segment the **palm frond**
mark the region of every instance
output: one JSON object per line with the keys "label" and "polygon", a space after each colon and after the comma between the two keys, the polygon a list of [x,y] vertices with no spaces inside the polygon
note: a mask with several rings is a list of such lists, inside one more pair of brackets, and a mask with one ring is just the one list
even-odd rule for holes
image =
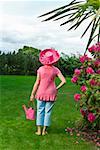
{"label": "palm frond", "polygon": [[65,22],[59,25],[61,26],[73,21],[73,19],[74,21],[76,17],[77,19],[77,13],[74,17]]}
{"label": "palm frond", "polygon": [[99,33],[97,34],[96,35],[92,37],[92,40],[99,35]]}
{"label": "palm frond", "polygon": [[100,24],[99,22],[99,27],[98,34],[99,32],[98,37],[98,41],[99,43],[100,35]]}
{"label": "palm frond", "polygon": [[96,19],[93,21],[93,23],[91,31],[88,42],[86,48],[85,52],[83,53],[85,54],[87,50],[89,45],[90,45],[92,36],[93,35],[93,31]]}
{"label": "palm frond", "polygon": [[[92,15],[87,16],[87,14],[78,22],[77,22],[72,26],[68,29],[68,31],[74,28],[75,26],[75,29],[86,19],[90,17]],[[80,18],[81,18],[81,17],[80,16]]]}
{"label": "palm frond", "polygon": [[87,15],[90,13],[86,14],[80,21],[81,22],[78,22],[75,28],[76,29],[82,22],[94,14]]}
{"label": "palm frond", "polygon": [[86,48],[84,55],[85,54],[87,50],[89,45],[91,44],[92,40],[92,38],[96,29],[98,25],[99,20],[100,22],[100,17],[97,21],[96,19],[96,17],[93,22],[92,28],[91,31],[88,42]]}
{"label": "palm frond", "polygon": [[93,21],[94,20],[92,20],[87,27],[81,37],[82,38],[88,30],[91,25]]}
{"label": "palm frond", "polygon": [[62,11],[60,11],[48,18],[42,21],[42,22],[51,20],[52,19],[65,13],[69,11],[76,10],[78,8],[68,8]]}
{"label": "palm frond", "polygon": [[100,35],[99,37],[100,29],[100,25],[99,27],[98,34],[95,36],[94,34],[98,26],[100,19],[100,17],[98,20],[98,17],[100,13],[99,7],[96,6],[98,6],[98,2],[95,0],[95,6],[97,7],[94,7],[94,3],[91,1],[93,0],[89,1],[81,1],[73,0],[73,1],[66,5],[53,10],[38,17],[41,17],[46,16],[51,14],[51,16],[50,16],[44,20],[42,21],[48,21],[52,19],[55,19],[52,21],[56,21],[64,18],[67,17],[67,21],[66,19],[65,22],[61,23],[60,26],[67,24],[71,22],[72,24],[70,28],[69,27],[68,31],[72,29],[76,30],[85,20],[94,15],[95,15],[95,18],[91,20],[89,24],[87,26],[85,30],[81,36],[81,38],[84,36],[91,26],[92,26],[90,35],[88,41],[86,49],[86,51],[89,45],[95,37],[97,37],[99,42]]}
{"label": "palm frond", "polygon": [[76,2],[76,0],[74,0],[68,4],[58,8],[51,11],[42,15],[38,16],[39,17],[47,16],[48,15],[52,13],[56,12],[60,10],[62,10],[67,7],[80,3],[85,1],[80,1]]}
{"label": "palm frond", "polygon": [[71,16],[70,15],[68,19],[72,18],[76,13],[80,14],[78,7],[76,12],[74,12]]}
{"label": "palm frond", "polygon": [[75,11],[74,13],[70,13],[60,17],[55,19],[55,20],[52,21],[56,21],[63,18],[71,15],[76,13]]}
{"label": "palm frond", "polygon": [[[94,26],[94,33],[95,31],[99,25],[100,28],[100,18],[98,18],[95,25]],[[99,33],[100,35],[100,32]]]}

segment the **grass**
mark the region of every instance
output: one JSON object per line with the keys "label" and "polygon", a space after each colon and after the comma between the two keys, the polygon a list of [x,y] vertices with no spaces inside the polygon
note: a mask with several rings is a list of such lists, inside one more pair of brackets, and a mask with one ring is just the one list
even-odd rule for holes
{"label": "grass", "polygon": [[[52,115],[52,122],[51,126],[48,130],[49,134],[46,136],[38,136],[33,133],[36,131],[35,121],[29,121],[25,119],[25,115],[22,109],[22,104],[26,104],[27,105],[35,79],[35,77],[31,76],[1,76],[0,80],[1,84],[0,96],[1,100],[0,107],[0,150],[48,150],[96,150],[96,148],[93,144],[83,140],[75,135],[71,136],[67,133],[65,132],[65,128],[68,127],[73,127],[76,121],[80,119],[81,117],[79,111],[76,110],[75,103],[73,97],[74,93],[78,92],[79,88],[75,85],[74,85],[70,82],[70,78],[67,78],[67,84],[60,89],[58,93],[58,97],[53,110]],[[59,80],[57,79],[56,83],[58,84]],[[76,142],[77,141],[80,143],[76,144]]]}

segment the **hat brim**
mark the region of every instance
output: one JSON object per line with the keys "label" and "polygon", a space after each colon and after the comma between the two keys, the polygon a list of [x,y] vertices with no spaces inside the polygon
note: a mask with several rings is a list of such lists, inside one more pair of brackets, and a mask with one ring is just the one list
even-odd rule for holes
{"label": "hat brim", "polygon": [[[39,61],[43,64],[51,64],[55,63],[60,59],[60,55],[59,54],[56,50],[52,49],[46,49],[42,51],[41,50],[39,57]],[[48,51],[52,53],[53,55],[53,59],[52,60],[48,59],[48,61],[45,57],[46,52],[48,52]]]}

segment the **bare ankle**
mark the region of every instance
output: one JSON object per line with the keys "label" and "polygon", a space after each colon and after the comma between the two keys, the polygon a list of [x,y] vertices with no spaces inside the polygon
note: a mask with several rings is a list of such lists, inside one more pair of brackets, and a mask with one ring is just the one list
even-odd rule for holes
{"label": "bare ankle", "polygon": [[45,132],[47,130],[47,126],[44,126],[43,128],[43,132]]}
{"label": "bare ankle", "polygon": [[37,132],[40,133],[41,133],[41,126],[37,126]]}

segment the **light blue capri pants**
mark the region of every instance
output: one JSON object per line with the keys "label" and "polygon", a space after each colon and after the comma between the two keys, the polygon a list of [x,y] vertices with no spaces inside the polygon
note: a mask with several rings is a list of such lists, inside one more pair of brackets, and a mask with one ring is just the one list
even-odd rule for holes
{"label": "light blue capri pants", "polygon": [[55,103],[56,102],[52,102],[48,101],[50,102],[37,100],[37,114],[36,125],[39,126],[50,126],[51,121],[50,120],[52,109]]}

